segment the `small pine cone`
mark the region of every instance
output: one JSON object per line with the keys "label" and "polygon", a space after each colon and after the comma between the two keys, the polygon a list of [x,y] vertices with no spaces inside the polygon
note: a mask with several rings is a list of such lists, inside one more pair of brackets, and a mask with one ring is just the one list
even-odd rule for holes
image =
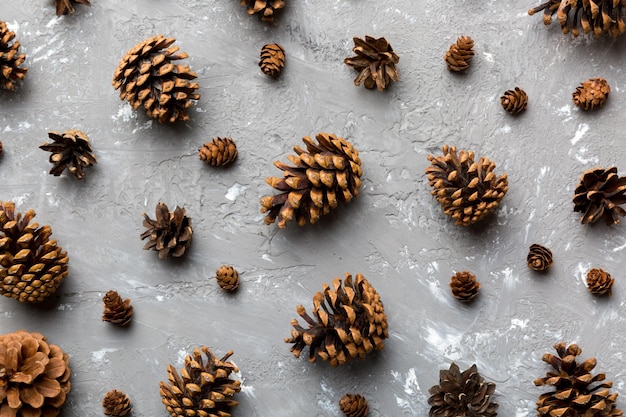
{"label": "small pine cone", "polygon": [[104,414],[111,417],[123,417],[129,414],[132,411],[130,398],[123,392],[116,390],[112,390],[107,392],[102,402],[102,405],[104,409]]}
{"label": "small pine cone", "polygon": [[90,6],[90,0],[56,0],[56,15],[59,16],[70,14],[74,14],[75,10],[72,4],[72,2],[85,5]]}
{"label": "small pine cone", "polygon": [[241,5],[246,7],[249,15],[257,14],[257,13],[261,16],[261,20],[269,22],[273,22],[276,10],[282,9],[285,5],[284,0],[241,0],[240,3]]}
{"label": "small pine cone", "polygon": [[189,81],[197,78],[197,74],[191,71],[190,67],[172,63],[175,61],[187,58],[188,54],[183,52],[177,53],[181,49],[177,46],[170,46],[175,42],[175,38],[166,38],[162,35],[157,35],[139,43],[126,53],[119,63],[115,71],[112,83],[115,90],[120,90],[120,100],[127,100],[135,110],[141,106],[145,109],[147,116],[162,123],[170,123],[190,120],[187,110],[201,95],[194,92],[200,87],[197,83]]}
{"label": "small pine cone", "polygon": [[76,179],[84,179],[84,172],[83,168],[91,166],[97,163],[96,157],[93,151],[89,138],[84,132],[77,130],[69,130],[62,133],[52,132],[48,133],[49,138],[54,141],[51,143],[44,143],[38,148],[53,153],[48,160],[55,166],[48,172],[55,176],[60,176],[67,167],[69,172]]}
{"label": "small pine cone", "polygon": [[109,290],[103,298],[104,306],[104,310],[102,320],[105,321],[122,326],[129,324],[132,318],[133,312],[133,307],[130,299],[123,300],[121,296],[114,290]]}
{"label": "small pine cone", "polygon": [[208,164],[215,167],[225,167],[233,163],[238,155],[237,147],[234,141],[230,138],[215,137],[211,142],[206,142],[198,151],[199,158]]}
{"label": "small pine cone", "polygon": [[573,101],[576,106],[584,110],[593,110],[599,107],[602,107],[607,99],[610,92],[610,87],[605,78],[592,78],[583,82],[576,89],[573,95]]}
{"label": "small pine cone", "polygon": [[346,394],[339,402],[339,407],[342,413],[344,413],[346,417],[366,417],[369,411],[369,407],[366,398],[359,394]]}
{"label": "small pine cone", "polygon": [[190,218],[186,216],[186,210],[177,206],[173,212],[170,212],[166,204],[159,202],[156,208],[156,219],[152,220],[146,213],[142,213],[144,217],[143,226],[148,229],[141,236],[142,240],[150,238],[143,249],[148,250],[152,249],[159,252],[159,258],[164,259],[169,256],[176,257],[182,257],[191,244],[193,231]]}
{"label": "small pine cone", "polygon": [[400,58],[395,52],[389,42],[383,37],[377,39],[370,36],[365,36],[365,40],[354,36],[353,40],[355,45],[353,51],[357,55],[344,60],[345,64],[360,72],[354,80],[355,85],[360,86],[362,82],[367,89],[372,89],[375,87],[380,91],[385,90],[392,82],[397,82],[399,79],[398,71],[396,67]]}
{"label": "small pine cone", "polygon": [[609,273],[599,268],[593,268],[588,271],[586,278],[588,289],[592,294],[599,295],[611,295],[612,291],[612,287],[614,283],[614,280]]}
{"label": "small pine cone", "polygon": [[264,74],[276,78],[282,71],[285,64],[285,56],[284,49],[278,44],[267,44],[262,47],[260,55],[260,60],[258,64]]}
{"label": "small pine cone", "polygon": [[20,67],[25,61],[25,54],[18,53],[20,46],[18,40],[11,43],[15,37],[15,33],[8,29],[6,22],[0,20],[0,88],[11,90],[15,89],[15,82],[24,79],[27,72],[27,68]]}
{"label": "small pine cone", "polygon": [[481,285],[476,279],[476,276],[467,271],[457,272],[452,278],[451,276],[450,286],[453,296],[461,301],[468,301],[477,296]]}
{"label": "small pine cone", "polygon": [[0,158],[3,154],[4,148],[3,149],[3,144],[0,140]]}
{"label": "small pine cone", "polygon": [[216,279],[219,286],[224,290],[233,291],[237,289],[239,285],[239,275],[235,268],[231,266],[223,265],[216,271]]}
{"label": "small pine cone", "polygon": [[474,42],[470,36],[461,36],[456,42],[451,45],[444,57],[444,61],[447,63],[448,70],[458,72],[466,70],[469,66],[471,60],[475,53],[473,49],[474,45]]}
{"label": "small pine cone", "polygon": [[507,90],[504,94],[500,99],[502,107],[511,114],[517,114],[521,112],[527,108],[528,101],[528,97],[526,93],[521,89],[516,86],[514,90]]}
{"label": "small pine cone", "polygon": [[537,244],[531,244],[527,258],[528,267],[536,271],[545,271],[553,265],[553,259],[551,250],[541,245]]}
{"label": "small pine cone", "polygon": [[582,176],[578,185],[575,190],[575,194],[573,199],[575,212],[582,212],[583,214],[580,220],[581,224],[594,223],[603,217],[607,225],[619,224],[619,216],[626,216],[626,211],[620,205],[626,203],[626,176],[618,177],[616,166],[608,169],[596,168],[585,171]]}

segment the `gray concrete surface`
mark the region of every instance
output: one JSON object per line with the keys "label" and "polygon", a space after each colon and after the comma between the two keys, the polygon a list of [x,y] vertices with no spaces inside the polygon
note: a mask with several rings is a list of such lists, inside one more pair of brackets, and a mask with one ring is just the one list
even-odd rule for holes
{"label": "gray concrete surface", "polygon": [[[486,378],[496,383],[501,416],[535,415],[534,403],[542,391],[531,383],[548,369],[540,358],[556,341],[579,342],[585,358],[595,356],[618,392],[623,392],[626,373],[623,366],[626,325],[624,317],[626,226],[581,226],[570,202],[580,174],[591,167],[616,165],[624,173],[625,39],[570,38],[525,12],[539,0],[436,1],[432,0],[291,0],[274,26],[248,16],[237,0],[94,0],[91,9],[78,5],[76,15],[55,18],[53,0],[0,2],[0,16],[16,33],[27,55],[28,77],[18,91],[0,93],[0,136],[6,151],[0,162],[1,200],[14,200],[20,210],[36,209],[38,222],[51,225],[56,239],[70,255],[70,274],[53,300],[43,305],[22,305],[11,299],[0,299],[2,333],[21,328],[41,332],[71,355],[73,387],[61,417],[100,415],[103,394],[113,388],[124,390],[133,400],[135,416],[167,416],[157,390],[170,362],[180,368],[183,357],[198,345],[208,345],[219,355],[232,348],[244,386],[234,416],[337,416],[339,397],[348,392],[361,392],[370,402],[372,416],[425,416],[429,387],[438,382],[438,371],[455,361],[464,369],[475,363]],[[271,162],[285,159],[302,137],[324,131],[347,137],[361,153],[365,173],[361,197],[314,226],[282,230],[263,224],[258,198],[272,192],[263,178],[280,173]],[[285,342],[298,303],[310,308],[312,295],[343,272],[363,273],[381,293],[391,329],[385,350],[339,369],[293,358]],[[174,37],[197,73],[202,95],[187,123],[162,127],[120,101],[110,82],[121,55],[139,41],[159,33]],[[478,227],[465,229],[453,225],[430,195],[424,174],[428,156],[447,143],[490,157],[509,175],[510,189],[497,213]],[[182,261],[160,261],[155,253],[141,250],[142,212],[153,213],[157,201],[185,206],[196,231],[190,255]],[[384,93],[353,87],[354,71],[342,63],[351,54],[352,36],[385,36],[400,56],[400,81]],[[82,129],[91,137],[99,162],[81,183],[68,176],[50,177],[49,154],[38,149],[50,130]],[[196,155],[198,146],[216,136],[234,137],[241,153],[232,169],[216,170],[204,165]],[[570,96],[580,81],[605,76],[613,90],[603,110],[586,114],[573,107]],[[123,330],[101,321],[103,294],[111,288],[132,299],[136,311],[132,327]],[[449,74],[441,57],[459,35],[470,35],[476,42],[476,55],[466,75]],[[458,303],[448,292],[449,277],[457,270],[471,270],[483,285],[479,298],[469,306]],[[259,49],[270,41],[284,45],[288,63],[280,80],[267,79],[257,68]],[[611,299],[597,299],[587,292],[584,275],[590,267],[604,268],[617,279]],[[556,263],[549,273],[540,276],[527,269],[525,259],[529,245],[537,242],[552,248]],[[529,110],[513,118],[500,108],[499,95],[518,85],[529,94]],[[213,276],[222,263],[233,264],[243,276],[240,291],[232,296],[219,290]]]}

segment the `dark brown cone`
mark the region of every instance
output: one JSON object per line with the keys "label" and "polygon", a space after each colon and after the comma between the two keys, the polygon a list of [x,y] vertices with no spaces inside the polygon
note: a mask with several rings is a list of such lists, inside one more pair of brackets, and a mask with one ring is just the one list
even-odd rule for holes
{"label": "dark brown cone", "polygon": [[591,78],[581,83],[579,87],[578,86],[573,94],[574,105],[584,110],[593,110],[599,107],[602,107],[607,99],[610,92],[610,87],[605,78]]}
{"label": "dark brown cone", "polygon": [[53,153],[48,160],[55,166],[48,172],[55,176],[60,176],[67,167],[69,173],[77,179],[84,179],[84,172],[83,168],[91,166],[97,163],[96,157],[93,151],[89,138],[85,133],[78,130],[69,130],[62,133],[52,132],[48,133],[49,138],[54,141],[51,143],[44,143],[38,148]]}
{"label": "dark brown cone", "polygon": [[576,189],[573,200],[574,204],[574,211],[583,213],[580,222],[584,224],[593,223],[603,218],[607,225],[619,224],[619,216],[626,216],[626,211],[620,205],[626,203],[626,176],[618,177],[616,166],[608,169],[598,168],[591,169],[584,172]]}
{"label": "dark brown cone", "polygon": [[85,5],[90,6],[90,0],[56,0],[56,15],[58,16],[70,14],[74,14],[75,10],[72,4],[73,3],[81,4]]}
{"label": "dark brown cone", "polygon": [[4,148],[3,149],[3,144],[0,140],[0,158],[3,154]]}
{"label": "dark brown cone", "polygon": [[21,417],[32,416],[55,417],[60,413],[60,409],[66,401],[66,397],[71,388],[70,376],[69,357],[58,345],[48,344],[47,338],[36,332],[27,332],[22,329],[12,333],[0,335],[0,383],[4,395],[0,396],[0,413],[1,417],[16,416]]}
{"label": "dark brown cone", "polygon": [[300,326],[297,319],[290,321],[293,328],[290,338],[285,339],[285,343],[292,343],[291,352],[298,358],[305,346],[309,346],[309,362],[315,362],[316,356],[327,361],[334,367],[344,364],[357,357],[362,359],[371,351],[384,349],[384,339],[389,337],[387,319],[380,296],[363,275],[357,274],[354,280],[350,274],[346,273],[344,282],[337,277],[333,280],[333,289],[324,283],[322,292],[317,292],[313,298],[313,317],[309,316],[302,305],[297,306],[297,312],[309,326],[308,330]]}
{"label": "dark brown cone", "polygon": [[26,55],[19,53],[20,44],[16,39],[14,42],[15,33],[8,29],[6,22],[0,20],[0,88],[11,90],[15,89],[15,82],[24,79],[28,69],[20,66],[25,62]]}
{"label": "dark brown cone", "polygon": [[609,273],[599,268],[593,268],[588,271],[586,278],[588,289],[592,294],[599,295],[611,295],[612,291],[612,287],[614,283],[614,280]]}
{"label": "dark brown cone", "polygon": [[115,71],[112,83],[115,89],[120,89],[120,100],[127,100],[135,110],[141,106],[145,109],[147,116],[157,120],[161,123],[170,123],[189,120],[188,109],[201,96],[194,91],[199,88],[199,84],[189,81],[198,77],[188,66],[173,63],[189,56],[185,52],[176,53],[181,49],[177,46],[170,46],[175,42],[175,38],[166,38],[162,35],[157,35],[139,43],[126,53],[119,63]]}
{"label": "dark brown cone", "polygon": [[208,164],[215,167],[225,167],[233,163],[238,155],[237,147],[234,141],[230,138],[215,137],[211,142],[206,142],[198,151],[199,158]]}
{"label": "dark brown cone", "polygon": [[54,293],[68,274],[68,256],[51,236],[52,232],[51,227],[47,225],[41,227],[35,222],[30,222],[35,216],[35,210],[30,210],[25,213],[15,213],[15,203],[0,201],[0,294],[17,300],[21,302],[32,303],[41,302]]}
{"label": "dark brown cone", "polygon": [[535,386],[548,386],[552,391],[540,395],[537,404],[537,417],[582,416],[609,417],[618,417],[623,414],[622,410],[617,409],[615,404],[618,394],[609,392],[613,382],[608,381],[597,384],[593,383],[604,381],[606,377],[604,373],[592,375],[591,371],[596,367],[596,359],[592,358],[578,364],[575,358],[583,352],[575,343],[568,346],[563,341],[554,345],[559,357],[548,353],[543,355],[542,360],[551,365],[554,370],[548,371],[546,377],[534,379]]}
{"label": "dark brown cone", "polygon": [[263,73],[271,77],[277,77],[282,71],[285,65],[285,56],[284,49],[278,44],[267,44],[262,47],[260,55],[260,60],[258,64]]}
{"label": "dark brown cone", "polygon": [[528,97],[526,93],[521,89],[516,86],[514,90],[507,90],[504,94],[500,99],[502,107],[510,114],[517,114],[521,112],[527,108],[528,101]]}
{"label": "dark brown cone", "polygon": [[123,300],[121,296],[114,290],[109,290],[103,298],[104,306],[104,311],[102,316],[102,320],[105,321],[122,326],[129,324],[132,318],[133,312],[133,307],[130,299]]}
{"label": "dark brown cone", "polygon": [[282,193],[272,196],[261,197],[261,213],[267,213],[264,220],[266,224],[277,222],[279,228],[285,228],[288,222],[295,218],[297,224],[302,226],[308,222],[316,223],[322,215],[326,215],[340,203],[346,203],[358,196],[362,176],[361,162],[358,151],[346,140],[332,134],[320,133],[316,135],[317,145],[309,136],[302,138],[308,149],[304,150],[297,146],[293,148],[297,155],[287,156],[294,166],[277,161],[273,164],[284,172],[283,178],[267,177],[265,182]]}
{"label": "dark brown cone", "polygon": [[366,398],[359,394],[346,394],[339,402],[339,407],[342,413],[344,413],[346,417],[366,417],[369,411],[369,407]]}
{"label": "dark brown cone", "polygon": [[169,256],[176,257],[182,257],[191,244],[193,231],[190,217],[186,217],[186,210],[177,206],[172,213],[164,203],[159,202],[156,207],[156,220],[152,220],[146,213],[142,213],[144,217],[143,226],[148,229],[141,236],[142,240],[149,238],[149,241],[144,245],[144,250],[154,250],[158,252],[160,259],[164,259]]}
{"label": "dark brown cone", "polygon": [[123,417],[127,415],[132,411],[130,398],[122,391],[112,390],[107,392],[102,402],[102,405],[104,409],[104,414],[111,417]]}
{"label": "dark brown cone", "polygon": [[353,51],[357,55],[344,60],[345,64],[360,72],[354,80],[354,85],[359,86],[363,83],[366,88],[371,89],[375,87],[381,92],[385,89],[393,82],[400,80],[396,66],[400,59],[387,40],[383,37],[377,39],[366,35],[364,40],[355,36],[353,39],[355,45]]}
{"label": "dark brown cone", "polygon": [[203,359],[200,349],[196,348],[191,355],[186,356],[184,365],[179,374],[172,365],[168,366],[168,382],[160,382],[160,392],[162,401],[171,417],[208,416],[231,417],[230,409],[239,403],[233,399],[235,394],[241,391],[240,382],[229,378],[230,373],[239,371],[235,364],[226,360],[234,353],[230,351],[219,360],[207,347],[200,347],[207,357],[206,363]]}
{"label": "dark brown cone", "polygon": [[450,286],[453,296],[461,301],[468,301],[477,296],[481,287],[480,283],[476,281],[476,276],[467,271],[458,272],[451,277]]}
{"label": "dark brown cone", "polygon": [[541,245],[537,244],[531,244],[527,258],[528,267],[536,271],[545,271],[553,265],[553,261],[552,252],[547,248]]}
{"label": "dark brown cone", "polygon": [[447,64],[448,70],[458,72],[466,70],[469,66],[471,60],[475,53],[473,49],[474,45],[474,42],[470,36],[462,36],[458,38],[456,42],[452,44],[444,56],[444,60]]}
{"label": "dark brown cone", "polygon": [[593,32],[595,36],[599,36],[609,33],[612,37],[616,37],[626,32],[626,23],[624,22],[625,6],[624,2],[613,0],[596,0],[592,1],[584,0],[549,0],[536,7],[529,10],[527,14],[531,15],[544,10],[543,20],[545,25],[549,25],[552,21],[552,16],[556,13],[563,33],[566,34],[571,31],[574,36],[579,36],[581,28],[585,34]]}
{"label": "dark brown cone", "polygon": [[276,10],[282,9],[285,4],[284,0],[241,0],[240,3],[241,5],[246,7],[248,15],[258,14],[261,16],[261,20],[269,22],[273,22],[275,15]]}
{"label": "dark brown cone", "polygon": [[443,145],[443,156],[427,156],[432,165],[425,170],[429,183],[434,189],[430,192],[442,206],[444,213],[455,219],[455,224],[466,226],[473,224],[482,219],[497,207],[508,190],[508,181],[506,173],[497,178],[494,172],[496,164],[485,157],[481,157],[478,162],[474,162],[474,152],[462,150],[458,154],[455,146]]}
{"label": "dark brown cone", "polygon": [[239,285],[239,275],[237,271],[232,266],[222,265],[216,272],[216,279],[219,286],[224,290],[233,291],[237,289]]}

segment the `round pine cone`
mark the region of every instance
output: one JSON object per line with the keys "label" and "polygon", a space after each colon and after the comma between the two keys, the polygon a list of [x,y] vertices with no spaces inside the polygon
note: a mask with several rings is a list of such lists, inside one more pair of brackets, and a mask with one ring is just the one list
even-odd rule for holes
{"label": "round pine cone", "polygon": [[12,42],[16,34],[8,29],[6,22],[0,20],[0,88],[10,90],[14,90],[16,81],[23,80],[27,72],[27,68],[21,67],[25,60],[25,54],[19,54],[20,43],[17,41]]}
{"label": "round pine cone", "polygon": [[527,108],[528,101],[528,97],[524,90],[520,89],[520,88],[516,86],[514,90],[507,90],[500,99],[502,107],[511,114],[517,114],[521,112]]}
{"label": "round pine cone", "polygon": [[580,212],[584,213],[580,220],[582,224],[593,223],[604,217],[606,225],[619,224],[619,216],[626,216],[626,211],[620,205],[626,203],[626,176],[618,177],[616,166],[608,169],[596,168],[585,171],[582,176],[578,185],[575,190],[575,195],[573,199],[575,212]]}
{"label": "round pine cone", "polygon": [[467,271],[458,272],[451,277],[450,286],[453,296],[461,301],[468,301],[477,296],[481,287],[480,283],[476,281],[476,276]]}
{"label": "round pine cone", "polygon": [[69,173],[79,180],[84,177],[84,172],[83,168],[91,166],[97,163],[96,157],[93,151],[89,137],[84,132],[77,130],[69,130],[60,134],[56,132],[49,132],[47,136],[54,141],[51,143],[44,143],[38,147],[45,151],[51,152],[49,161],[55,166],[48,172],[55,176],[60,176],[65,169],[68,168]]}
{"label": "round pine cone", "polygon": [[611,295],[612,291],[612,287],[614,283],[614,280],[609,273],[599,268],[593,268],[588,271],[586,278],[588,289],[592,294],[599,295]]}
{"label": "round pine cone", "polygon": [[224,290],[233,291],[237,289],[239,285],[239,275],[235,268],[231,266],[223,265],[216,271],[216,279],[219,286]]}
{"label": "round pine cone", "polygon": [[346,417],[366,417],[369,411],[369,407],[366,398],[359,394],[346,394],[339,402],[339,407],[342,413],[344,413]]}
{"label": "round pine cone", "polygon": [[226,138],[216,137],[210,142],[206,142],[198,151],[199,158],[208,164],[215,167],[225,167],[233,163],[239,154],[235,142],[230,138]]}
{"label": "round pine cone", "polygon": [[267,44],[262,47],[260,55],[260,61],[258,64],[264,74],[276,78],[282,71],[285,64],[285,53],[283,48],[278,44]]}
{"label": "round pine cone", "polygon": [[104,307],[104,311],[102,316],[102,320],[105,321],[122,326],[129,324],[132,318],[133,310],[130,299],[123,300],[121,296],[115,290],[109,290],[103,298]]}
{"label": "round pine cone", "polygon": [[372,89],[376,87],[378,91],[384,91],[392,82],[397,82],[399,79],[398,71],[396,67],[400,58],[389,43],[384,37],[376,38],[369,36],[365,36],[365,40],[354,36],[353,40],[355,45],[352,51],[356,53],[356,56],[344,59],[345,64],[360,72],[354,80],[354,84],[359,87],[362,82],[367,89]]}
{"label": "round pine cone", "polygon": [[54,417],[58,415],[71,388],[70,378],[69,357],[59,346],[47,343],[47,338],[36,332],[27,332],[22,329],[12,333],[0,335],[0,389],[4,395],[0,395],[0,416],[37,416]]}
{"label": "round pine cone", "polygon": [[544,271],[551,267],[553,263],[552,252],[547,248],[541,245],[537,244],[531,244],[527,258],[528,267],[536,271]]}
{"label": "round pine cone", "polygon": [[240,4],[246,7],[248,15],[258,14],[261,16],[261,20],[269,22],[273,21],[276,10],[282,9],[285,5],[284,0],[240,0]]}
{"label": "round pine cone", "polygon": [[164,259],[169,256],[176,257],[181,257],[191,245],[193,232],[190,218],[186,216],[186,210],[177,206],[174,212],[170,212],[166,204],[159,201],[156,208],[156,219],[152,220],[146,213],[142,213],[144,217],[143,226],[148,229],[141,236],[141,240],[149,238],[149,241],[144,245],[144,250],[154,250],[158,252],[160,259]]}
{"label": "round pine cone", "polygon": [[607,99],[610,92],[610,87],[605,78],[591,78],[581,83],[579,87],[578,86],[573,94],[574,105],[584,110],[593,110],[599,107],[602,107]]}
{"label": "round pine cone", "polygon": [[102,405],[104,409],[104,414],[111,417],[123,417],[127,415],[132,411],[130,398],[122,391],[112,390],[107,392],[102,402]]}
{"label": "round pine cone", "polygon": [[475,53],[473,49],[474,45],[474,42],[470,36],[462,36],[457,39],[457,41],[451,45],[444,57],[444,61],[447,63],[448,70],[458,72],[466,70],[469,66],[471,60]]}

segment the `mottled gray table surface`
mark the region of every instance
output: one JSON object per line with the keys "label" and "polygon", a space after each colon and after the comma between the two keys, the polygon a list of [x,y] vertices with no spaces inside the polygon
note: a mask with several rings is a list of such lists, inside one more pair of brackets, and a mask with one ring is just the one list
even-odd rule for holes
{"label": "mottled gray table surface", "polygon": [[[619,393],[624,389],[626,326],[622,311],[626,294],[625,226],[581,225],[570,201],[582,171],[597,166],[626,168],[624,51],[626,39],[571,38],[525,13],[540,0],[383,0],[290,0],[274,26],[247,15],[237,0],[94,0],[90,8],[78,5],[75,15],[56,18],[53,1],[1,1],[0,16],[15,31],[27,57],[28,75],[17,91],[0,95],[0,136],[6,151],[0,162],[1,200],[13,200],[21,211],[36,209],[38,223],[52,225],[54,236],[70,255],[70,274],[50,303],[26,306],[7,298],[0,299],[2,333],[22,329],[41,332],[71,355],[72,389],[61,417],[102,415],[101,399],[109,389],[121,389],[132,398],[135,416],[167,416],[157,389],[170,363],[178,367],[195,346],[206,345],[219,355],[233,348],[243,386],[234,416],[337,416],[339,397],[348,392],[361,392],[370,402],[372,416],[425,416],[429,389],[453,360],[465,369],[475,362],[486,379],[495,382],[500,416],[532,416],[540,390],[531,382],[547,372],[541,357],[556,341],[579,342],[585,358],[594,356]],[[264,224],[258,197],[273,192],[263,179],[280,173],[271,162],[285,159],[304,136],[331,132],[349,139],[362,155],[364,178],[361,196],[313,226],[282,229]],[[380,293],[389,319],[390,335],[384,350],[340,368],[293,358],[285,342],[298,303],[311,309],[313,293],[345,272],[363,273]],[[125,52],[141,40],[160,33],[176,38],[200,84],[202,97],[190,111],[191,121],[173,126],[158,125],[120,100],[110,84],[114,69]],[[439,153],[442,144],[453,144],[491,158],[509,176],[510,190],[495,214],[476,228],[455,227],[431,196],[424,173],[429,153]],[[155,252],[141,250],[142,212],[153,214],[157,201],[185,207],[194,224],[194,242],[186,259],[160,262]],[[342,63],[352,52],[352,36],[385,36],[400,56],[400,81],[383,93],[353,86],[355,71]],[[92,140],[98,161],[82,181],[49,175],[48,153],[38,149],[50,130],[82,129]],[[241,152],[235,165],[226,171],[209,168],[196,155],[199,145],[216,136],[232,136]],[[570,96],[580,81],[605,76],[613,89],[604,109],[587,114],[574,107]],[[103,294],[111,288],[132,299],[136,314],[130,328],[118,328],[101,321]],[[441,56],[461,34],[474,38],[476,55],[466,75],[449,74]],[[260,48],[269,42],[280,42],[288,54],[285,71],[276,82],[262,75],[257,65]],[[482,284],[480,296],[468,306],[457,302],[449,293],[449,277],[458,270],[471,270]],[[584,276],[590,267],[601,267],[617,278],[612,297],[599,300],[587,291]],[[537,242],[552,248],[556,264],[547,274],[538,275],[526,267],[528,245]],[[518,85],[530,95],[528,111],[513,118],[501,109],[499,95]],[[231,296],[217,288],[214,271],[226,262],[241,272],[241,289]]]}

